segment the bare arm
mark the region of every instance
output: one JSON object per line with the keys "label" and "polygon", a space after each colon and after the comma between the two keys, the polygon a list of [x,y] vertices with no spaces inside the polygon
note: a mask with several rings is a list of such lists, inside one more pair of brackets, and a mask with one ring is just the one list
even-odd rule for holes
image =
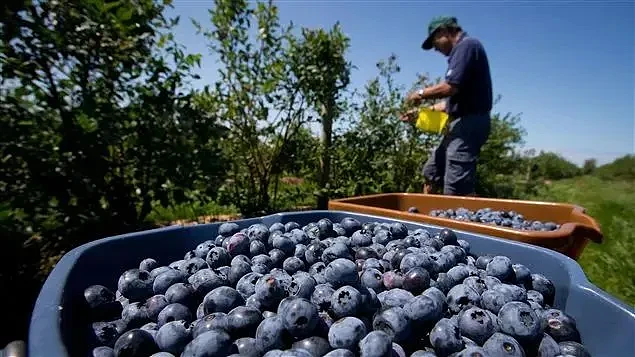
{"label": "bare arm", "polygon": [[442,83],[424,88],[422,94],[420,90],[411,93],[407,96],[407,100],[415,103],[415,104],[419,103],[423,100],[430,99],[439,99],[449,97],[457,93],[459,88],[446,82],[442,82]]}
{"label": "bare arm", "polygon": [[436,103],[430,107],[431,110],[438,111],[446,111],[446,100]]}

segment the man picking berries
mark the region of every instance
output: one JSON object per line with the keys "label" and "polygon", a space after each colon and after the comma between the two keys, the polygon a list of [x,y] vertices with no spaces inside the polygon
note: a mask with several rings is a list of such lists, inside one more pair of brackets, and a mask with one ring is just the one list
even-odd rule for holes
{"label": "man picking berries", "polygon": [[[425,178],[424,193],[431,193],[441,189],[444,195],[475,195],[476,167],[481,148],[490,135],[490,112],[492,108],[492,84],[487,56],[484,48],[480,41],[464,32],[457,22],[455,17],[440,16],[432,19],[428,27],[428,36],[421,46],[425,50],[434,49],[448,58],[448,68],[443,82],[421,89],[409,94],[406,100],[416,106],[424,100],[446,99],[430,107],[430,109],[447,112],[449,119],[441,142],[424,165],[423,172]],[[413,120],[414,116],[408,113],[401,120]]]}

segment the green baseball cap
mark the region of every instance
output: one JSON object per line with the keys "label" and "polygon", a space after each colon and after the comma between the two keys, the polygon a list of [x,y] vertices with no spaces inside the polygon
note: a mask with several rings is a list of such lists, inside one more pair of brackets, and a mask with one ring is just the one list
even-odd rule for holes
{"label": "green baseball cap", "polygon": [[458,26],[458,23],[456,17],[448,16],[438,16],[433,18],[430,22],[428,26],[428,36],[424,42],[423,41],[422,48],[425,50],[430,50],[433,46],[432,42],[435,31],[441,27],[446,26]]}

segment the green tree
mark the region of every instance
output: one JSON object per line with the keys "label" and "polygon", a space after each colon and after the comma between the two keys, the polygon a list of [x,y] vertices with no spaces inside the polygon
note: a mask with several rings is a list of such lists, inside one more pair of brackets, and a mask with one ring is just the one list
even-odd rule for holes
{"label": "green tree", "polygon": [[532,161],[535,165],[535,175],[544,179],[555,180],[574,177],[580,175],[581,171],[579,167],[573,163],[567,160],[557,153],[541,151]]}
{"label": "green tree", "polygon": [[582,172],[584,175],[588,175],[593,173],[597,168],[597,160],[593,158],[589,159],[586,159],[583,164]]}
{"label": "green tree", "polygon": [[[45,274],[55,262],[56,257],[78,244],[109,234],[137,229],[154,205],[188,200],[205,193],[211,194],[223,179],[223,162],[217,139],[223,133],[212,113],[204,113],[193,103],[191,91],[184,89],[193,78],[191,70],[199,62],[200,56],[185,54],[169,32],[178,20],[165,18],[162,13],[170,1],[69,1],[11,2],[2,6],[2,25],[0,29],[0,156],[3,162],[0,177],[0,201],[7,212],[2,222],[2,233],[8,243],[2,250],[2,286],[11,291],[21,290],[15,284],[37,283],[39,262]],[[18,304],[28,304],[32,299],[21,298]]]}
{"label": "green tree", "polygon": [[479,196],[509,198],[518,196],[520,192],[530,187],[531,183],[526,176],[527,170],[527,162],[522,157],[520,150],[525,132],[520,123],[520,116],[509,113],[504,114],[496,113],[492,115],[490,135],[486,143],[482,146],[477,168],[478,177],[476,191]]}
{"label": "green tree", "polygon": [[[359,105],[343,127],[343,131],[335,137],[334,184],[336,196],[346,196],[395,191],[417,191],[421,189],[423,181],[420,168],[437,138],[423,133],[410,124],[404,124],[398,119],[403,110],[403,99],[404,87],[397,84],[394,77],[400,72],[396,55],[390,57],[377,63],[379,74],[367,83],[359,99]],[[417,82],[427,82],[426,78],[421,76]]]}
{"label": "green tree", "polygon": [[284,27],[279,24],[278,8],[270,1],[266,3],[259,2],[252,8],[246,0],[216,0],[210,13],[212,29],[205,29],[199,22],[194,24],[207,40],[210,52],[219,58],[219,79],[213,88],[207,88],[199,100],[219,101],[218,113],[224,118],[223,123],[229,129],[225,138],[224,154],[231,161],[230,178],[222,188],[223,200],[236,205],[246,215],[261,214],[272,210],[271,201],[271,189],[282,173],[282,160],[289,141],[308,119],[304,114],[306,105],[300,91],[297,78],[293,75],[289,52],[293,38],[291,25]]}
{"label": "green tree", "polygon": [[298,85],[308,102],[319,115],[322,128],[321,139],[320,172],[318,176],[319,189],[317,205],[317,209],[326,209],[328,204],[331,160],[332,133],[333,123],[343,111],[346,102],[342,94],[350,82],[351,63],[346,60],[345,55],[350,41],[342,31],[339,23],[328,31],[321,29],[302,29],[302,37],[292,47],[291,53],[293,66],[293,71],[298,79]]}

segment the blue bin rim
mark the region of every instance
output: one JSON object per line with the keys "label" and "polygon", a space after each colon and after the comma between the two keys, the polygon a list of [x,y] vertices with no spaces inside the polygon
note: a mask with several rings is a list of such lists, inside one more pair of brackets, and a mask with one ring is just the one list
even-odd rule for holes
{"label": "blue bin rim", "polygon": [[[129,239],[150,233],[185,230],[186,226],[178,224],[164,227],[112,236],[86,243],[73,249],[65,254],[56,265],[47,278],[36,301],[30,322],[27,344],[28,348],[27,355],[35,355],[65,356],[69,355],[63,343],[59,312],[62,308],[63,285],[79,257],[87,250],[108,241],[120,239]],[[577,286],[589,293],[597,296],[630,316],[635,322],[635,313],[630,306],[602,290],[590,282],[577,262],[563,254],[545,248],[511,240],[506,240],[476,233],[453,229],[453,231],[467,234],[488,240],[492,240],[500,244],[521,246],[528,250],[549,255],[561,260],[571,279],[571,286]],[[346,211],[326,210],[311,210],[313,211],[284,212],[258,217],[227,221],[238,223],[257,220],[279,221],[287,217],[324,215],[325,216],[346,214],[356,218],[362,218],[370,221],[379,220],[402,223],[421,227],[440,228],[444,227],[424,223]],[[226,222],[217,222],[197,225],[202,226],[219,225]],[[42,346],[46,346],[46,351],[42,350]]]}

